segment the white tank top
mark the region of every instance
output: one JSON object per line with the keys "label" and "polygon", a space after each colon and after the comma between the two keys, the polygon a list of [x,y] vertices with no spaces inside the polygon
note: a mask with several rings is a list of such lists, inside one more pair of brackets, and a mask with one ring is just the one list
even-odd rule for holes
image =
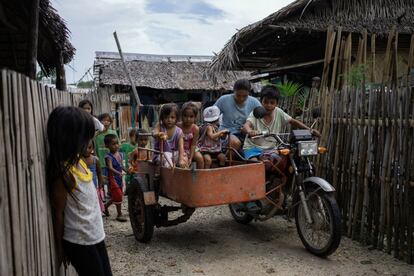
{"label": "white tank top", "polygon": [[92,173],[81,159],[79,163],[86,172],[86,174],[73,167],[70,170],[76,181],[76,185],[73,191],[73,197],[68,194],[64,214],[64,230],[63,239],[69,242],[82,245],[91,245],[96,244],[104,240],[105,236],[103,225],[101,209],[100,208],[96,189],[93,183],[92,177]]}

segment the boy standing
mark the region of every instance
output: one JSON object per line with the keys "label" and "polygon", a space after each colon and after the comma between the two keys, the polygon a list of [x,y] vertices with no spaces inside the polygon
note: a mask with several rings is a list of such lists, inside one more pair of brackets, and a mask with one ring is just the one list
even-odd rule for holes
{"label": "boy standing", "polygon": [[112,124],[112,119],[110,115],[111,114],[105,113],[98,116],[98,120],[103,124],[104,128],[104,130],[96,136],[96,152],[102,170],[102,174],[107,177],[107,172],[105,158],[106,154],[109,152],[106,146],[105,147],[104,139],[106,135],[110,134],[114,135],[118,138],[116,131],[112,129],[110,129],[110,125]]}
{"label": "boy standing", "polygon": [[111,198],[105,205],[105,213],[108,217],[109,215],[108,207],[112,204],[115,204],[117,211],[117,215],[116,220],[122,222],[128,221],[122,214],[123,188],[122,178],[124,169],[122,165],[123,160],[122,155],[119,151],[119,144],[117,136],[113,134],[109,134],[105,136],[104,140],[106,147],[109,149],[109,153],[105,156],[105,160],[108,172],[108,183],[110,188],[111,194]]}

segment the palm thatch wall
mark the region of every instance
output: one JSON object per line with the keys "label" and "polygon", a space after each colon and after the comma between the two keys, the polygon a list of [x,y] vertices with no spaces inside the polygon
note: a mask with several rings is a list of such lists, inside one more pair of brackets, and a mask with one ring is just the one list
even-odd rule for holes
{"label": "palm thatch wall", "polygon": [[[270,15],[262,20],[247,26],[238,31],[227,43],[221,52],[214,59],[210,68],[211,74],[227,70],[257,70],[261,71],[265,68],[273,68],[303,62],[316,61],[323,59],[326,37],[326,31],[329,26],[342,27],[343,32],[360,34],[366,29],[369,34],[386,35],[394,26],[403,39],[403,34],[410,34],[414,32],[414,6],[412,0],[298,0],[284,8]],[[409,47],[409,37],[405,46]]]}
{"label": "palm thatch wall", "polygon": [[[13,69],[19,72],[25,72],[29,44],[28,41],[28,35],[30,28],[30,10],[33,2],[29,0],[16,0],[12,1],[0,0],[0,67],[5,67]],[[40,0],[39,19],[38,53],[37,54],[38,63],[45,73],[50,73],[60,61],[60,55],[62,55],[63,63],[67,63],[71,61],[75,53],[75,49],[69,40],[70,33],[63,19],[59,16],[57,12],[51,5],[49,0]]]}

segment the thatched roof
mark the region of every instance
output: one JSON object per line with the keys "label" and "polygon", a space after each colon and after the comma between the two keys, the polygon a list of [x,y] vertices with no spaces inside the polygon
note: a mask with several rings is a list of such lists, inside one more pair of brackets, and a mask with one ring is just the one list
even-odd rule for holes
{"label": "thatched roof", "polygon": [[[1,1],[0,6],[0,50],[1,60],[0,65],[14,69],[18,71],[24,71],[26,61],[28,42],[28,33],[30,29],[30,9],[33,2],[29,0],[17,0],[13,1]],[[39,21],[38,52],[38,63],[47,74],[58,65],[60,51],[62,52],[63,60],[65,64],[71,61],[75,53],[75,49],[69,40],[70,33],[63,19],[59,16],[57,12],[51,5],[49,0],[40,0]]]}
{"label": "thatched roof", "polygon": [[[137,87],[146,87],[156,89],[169,89],[192,90],[221,90],[219,89],[231,90],[234,83],[238,78],[245,78],[251,75],[247,72],[243,72],[220,74],[215,84],[207,75],[206,70],[211,62],[175,61],[128,61],[126,64]],[[123,85],[130,86],[130,83],[125,74],[122,65],[121,61],[114,61],[100,68],[99,81],[99,85]]]}
{"label": "thatched roof", "polygon": [[[303,56],[305,51],[309,53],[324,45],[326,29],[330,26],[337,27],[341,26],[344,32],[360,33],[365,29],[369,32],[381,35],[387,33],[395,26],[399,33],[414,33],[414,7],[413,0],[298,0],[284,8],[257,22],[243,28],[234,35],[219,54],[213,61],[210,70],[211,74],[226,70],[252,70],[269,67],[275,64],[282,65],[289,64],[295,56],[288,63],[286,60],[287,56],[298,52]],[[314,60],[319,57],[315,55]]]}
{"label": "thatched roof", "polygon": [[[40,12],[39,16],[40,22],[40,29],[42,33],[42,39],[46,40],[49,44],[56,56],[52,56],[51,52],[43,51],[39,52],[38,59],[40,65],[47,69],[53,68],[56,64],[57,54],[57,51],[62,50],[64,64],[69,63],[73,58],[75,53],[75,49],[69,40],[70,32],[66,25],[66,22],[59,16],[57,12],[50,4],[49,0],[40,0]],[[39,45],[41,45],[42,41],[39,41]]]}

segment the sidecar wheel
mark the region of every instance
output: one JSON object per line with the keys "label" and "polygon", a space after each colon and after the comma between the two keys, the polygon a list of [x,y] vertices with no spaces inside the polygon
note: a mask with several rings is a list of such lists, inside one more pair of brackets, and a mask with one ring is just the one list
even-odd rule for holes
{"label": "sidecar wheel", "polygon": [[248,224],[253,220],[253,216],[252,216],[249,214],[240,210],[240,208],[238,208],[239,204],[230,204],[229,206],[230,212],[235,221],[242,224]]}
{"label": "sidecar wheel", "polygon": [[131,183],[129,188],[128,199],[128,208],[131,226],[136,240],[145,243],[150,241],[153,235],[154,227],[154,216],[155,218],[154,206],[149,205],[145,205],[144,200],[143,191],[141,187],[147,185],[147,180],[144,178],[140,178],[138,179],[133,179]]}

